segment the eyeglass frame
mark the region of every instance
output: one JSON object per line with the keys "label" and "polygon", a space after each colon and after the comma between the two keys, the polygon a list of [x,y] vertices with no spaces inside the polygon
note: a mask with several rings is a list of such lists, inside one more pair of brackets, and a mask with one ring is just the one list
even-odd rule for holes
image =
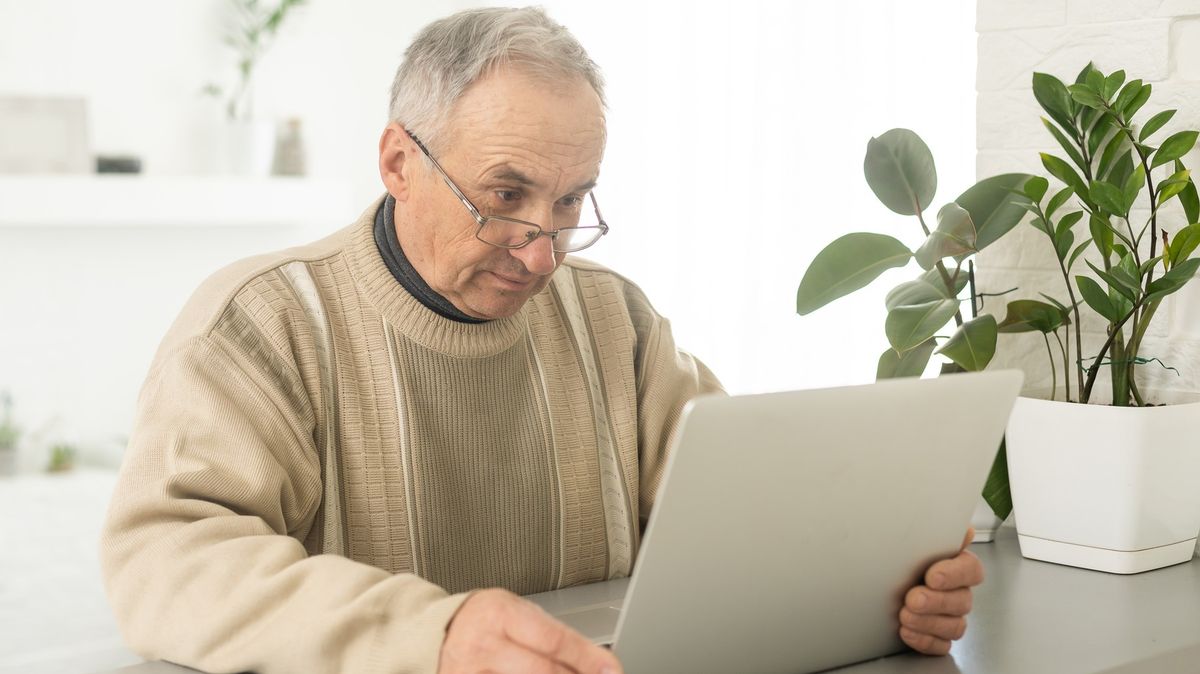
{"label": "eyeglass frame", "polygon": [[[542,236],[548,236],[551,240],[552,251],[559,253],[569,253],[584,250],[599,242],[602,237],[608,233],[610,228],[602,216],[593,192],[589,190],[588,195],[592,203],[599,224],[595,226],[575,227],[568,227],[547,231],[536,223],[504,216],[484,216],[459,187],[453,181],[424,144],[416,135],[406,129],[407,134],[430,161],[447,185],[470,213],[478,225],[475,235],[476,239],[484,243],[501,249],[514,250],[526,247]],[[495,243],[482,238],[481,233],[489,220],[499,220],[532,227],[537,230],[537,234],[526,238],[521,244],[512,246]],[[572,250],[561,251],[553,248],[560,233],[569,230],[581,230],[584,229],[600,229],[600,234],[593,241],[582,247]]]}

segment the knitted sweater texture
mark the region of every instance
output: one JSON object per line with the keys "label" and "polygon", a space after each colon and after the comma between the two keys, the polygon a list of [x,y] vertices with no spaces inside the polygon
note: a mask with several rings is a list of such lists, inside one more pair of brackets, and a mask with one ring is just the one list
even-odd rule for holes
{"label": "knitted sweater texture", "polygon": [[138,413],[102,538],[102,566],[109,598],[127,642],[140,654],[210,671],[307,672],[434,672],[447,623],[471,590],[496,586],[525,594],[629,575],[683,405],[696,395],[721,389],[704,365],[676,349],[668,325],[634,284],[599,265],[568,257],[547,287],[512,317],[475,324],[453,322],[430,311],[399,285],[382,260],[372,234],[377,201],[350,227],[311,245],[241,261],[215,274],[198,289],[163,340],[138,400]]}

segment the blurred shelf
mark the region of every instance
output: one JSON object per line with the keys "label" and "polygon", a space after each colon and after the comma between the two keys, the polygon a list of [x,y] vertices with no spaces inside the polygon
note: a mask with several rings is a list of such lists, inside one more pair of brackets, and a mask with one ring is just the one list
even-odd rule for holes
{"label": "blurred shelf", "polygon": [[51,176],[0,176],[0,228],[43,227],[250,227],[254,226],[287,227],[341,223],[354,214],[350,185],[344,181],[285,177],[257,178],[114,175]]}

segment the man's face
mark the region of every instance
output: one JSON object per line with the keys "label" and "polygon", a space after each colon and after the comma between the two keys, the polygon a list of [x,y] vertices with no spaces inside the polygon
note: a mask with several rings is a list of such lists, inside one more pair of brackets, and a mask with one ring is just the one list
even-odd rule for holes
{"label": "man's face", "polygon": [[[447,135],[435,157],[451,178],[484,215],[501,215],[533,222],[546,230],[553,230],[554,214],[577,204],[597,178],[605,142],[604,112],[597,95],[583,78],[551,83],[502,69],[480,79],[467,90],[453,109]],[[407,257],[429,285],[467,315],[488,320],[515,315],[529,298],[544,288],[565,254],[553,252],[550,237],[541,237],[521,249],[500,249],[476,239],[477,223],[436,172],[412,153],[404,161],[410,188],[396,207],[397,235]]]}

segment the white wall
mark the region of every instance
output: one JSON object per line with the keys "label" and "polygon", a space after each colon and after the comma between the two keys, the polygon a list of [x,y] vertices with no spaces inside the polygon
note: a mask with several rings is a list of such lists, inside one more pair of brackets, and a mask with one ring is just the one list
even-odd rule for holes
{"label": "white wall", "polygon": [[[1043,114],[1030,91],[1032,71],[1048,72],[1069,83],[1090,60],[1105,73],[1124,68],[1128,78],[1152,83],[1153,96],[1136,118],[1140,123],[1162,109],[1179,108],[1179,112],[1155,138],[1164,138],[1175,131],[1200,128],[1200,2],[1189,0],[981,0],[977,1],[978,71],[977,173],[980,178],[1012,170],[1046,175],[1037,156],[1040,150],[1063,154],[1038,119]],[[1143,365],[1138,375],[1143,391],[1156,390],[1161,401],[1193,397],[1200,389],[1200,284],[1194,283],[1163,303],[1144,345],[1142,356],[1159,358],[1179,371],[1179,375],[1155,365]],[[1045,236],[1024,223],[1004,240],[980,254],[980,288],[988,292],[1019,286],[1020,291],[992,305],[1001,314],[1004,301],[1021,297],[1039,299],[1038,291],[1066,297],[1061,277]],[[1046,350],[1039,335],[1002,336],[994,366],[1017,366],[1025,369],[1030,388],[1050,389]],[[1181,208],[1172,203],[1160,216],[1160,227],[1173,232],[1185,224]],[[1102,342],[1104,326],[1085,321],[1085,352]],[[1101,398],[1107,386],[1105,367],[1094,389]],[[1184,160],[1195,171],[1200,152],[1192,151]],[[1085,238],[1086,224],[1078,226],[1077,240]]]}
{"label": "white wall", "polygon": [[[636,279],[674,324],[678,342],[710,363],[733,392],[744,392],[868,381],[884,346],[882,296],[890,280],[803,319],[794,314],[794,293],[804,268],[821,247],[846,231],[886,228],[916,246],[917,226],[879,206],[861,178],[866,139],[899,125],[922,133],[938,159],[941,201],[950,200],[973,181],[974,7],[959,1],[861,0],[835,3],[753,2],[545,2],[550,14],[572,29],[603,68],[609,81],[609,145],[598,197],[615,230],[588,255]],[[114,457],[127,430],[136,391],[154,346],[189,291],[208,271],[247,253],[288,245],[307,231],[231,228],[110,228],[0,228],[0,251],[16,251],[0,269],[0,385],[15,392],[22,425],[42,432],[26,447],[26,467],[41,464],[46,444],[63,435],[97,454]],[[96,151],[140,154],[150,175],[189,175],[207,170],[211,126],[221,111],[215,102],[197,96],[199,87],[233,68],[221,41],[224,0],[49,0],[0,0],[0,94],[86,96],[90,105],[90,133]],[[403,49],[421,25],[472,3],[311,0],[289,23],[261,66],[255,109],[266,117],[302,117],[313,177],[347,183],[353,198],[347,221],[380,191],[374,149],[384,121],[389,84]]]}

